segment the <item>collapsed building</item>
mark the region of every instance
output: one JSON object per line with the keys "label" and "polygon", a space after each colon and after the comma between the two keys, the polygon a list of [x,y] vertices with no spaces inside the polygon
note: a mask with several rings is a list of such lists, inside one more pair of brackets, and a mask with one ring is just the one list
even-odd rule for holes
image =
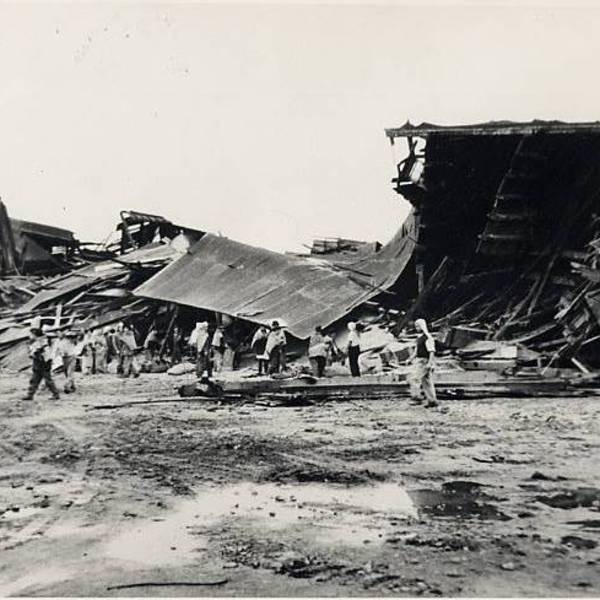
{"label": "collapsed building", "polygon": [[392,144],[404,137],[408,148],[407,156],[397,166],[397,175],[393,180],[395,190],[412,204],[417,233],[414,266],[417,283],[407,316],[420,312],[443,328],[443,337],[450,346],[459,347],[473,340],[504,340],[538,351],[543,362],[573,361],[581,368],[600,362],[599,310],[600,276],[597,266],[600,238],[600,123],[572,123],[538,121],[518,123],[500,121],[466,126],[407,125],[385,131]]}
{"label": "collapsed building", "polygon": [[[531,122],[527,123],[495,122],[469,126],[406,125],[385,132],[394,145],[401,137],[407,141],[407,155],[398,165],[393,187],[413,208],[388,244],[336,238],[316,239],[306,255],[282,254],[181,225],[160,216],[122,210],[113,240],[102,245],[77,243],[69,258],[81,265],[58,276],[43,279],[19,307],[0,310],[0,367],[25,369],[27,328],[37,318],[57,328],[98,328],[125,319],[133,321],[141,341],[152,326],[161,331],[161,357],[168,352],[175,330],[189,334],[198,319],[224,326],[226,342],[233,356],[247,352],[255,326],[279,320],[289,333],[289,351],[298,358],[306,353],[307,340],[317,325],[339,333],[342,346],[346,323],[351,320],[368,323],[362,351],[380,353],[379,368],[397,367],[407,356],[412,337],[408,323],[417,316],[426,316],[436,334],[446,369],[465,381],[464,369],[516,374],[537,378],[557,376],[557,367],[568,366],[588,374],[600,361],[600,219],[596,209],[600,178],[598,158],[600,123]],[[486,376],[485,385],[501,382],[500,375]],[[0,220],[4,243],[7,218]],[[233,358],[225,363],[230,367],[241,364]]]}

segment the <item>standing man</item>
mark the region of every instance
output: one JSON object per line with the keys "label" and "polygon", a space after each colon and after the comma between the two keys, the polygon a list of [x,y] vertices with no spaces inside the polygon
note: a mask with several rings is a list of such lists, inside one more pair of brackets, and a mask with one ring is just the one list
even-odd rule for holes
{"label": "standing man", "polygon": [[107,351],[106,359],[107,365],[110,364],[113,359],[117,357],[117,352],[115,344],[115,330],[113,326],[104,328],[104,334],[106,343]]}
{"label": "standing man", "polygon": [[97,329],[93,331],[92,339],[95,361],[95,373],[107,373],[107,344],[105,336],[101,329]]}
{"label": "standing man", "polygon": [[308,354],[314,375],[319,378],[323,377],[327,360],[328,348],[329,350],[328,342],[331,342],[331,338],[324,337],[321,326],[317,326],[314,333],[311,337],[309,343],[309,349]]}
{"label": "standing man", "polygon": [[349,322],[347,326],[349,331],[349,335],[347,345],[347,350],[348,358],[351,374],[354,377],[360,377],[360,369],[358,361],[360,353],[360,335],[357,329],[357,324],[353,322]]}
{"label": "standing man", "polygon": [[268,355],[266,355],[266,345],[269,332],[266,326],[262,325],[256,330],[251,342],[251,347],[255,355],[258,365],[258,375],[268,374],[268,363],[269,365]]}
{"label": "standing man", "polygon": [[171,340],[171,361],[173,365],[180,363],[182,360],[182,349],[183,333],[180,326],[175,324],[173,328]]}
{"label": "standing man", "polygon": [[196,373],[198,378],[202,378],[205,372],[209,378],[212,374],[212,366],[210,358],[211,342],[208,326],[209,326],[208,322],[198,322],[194,331],[190,337],[190,342],[194,344],[196,349]]}
{"label": "standing man", "polygon": [[88,327],[83,332],[83,339],[81,343],[81,349],[80,353],[81,359],[81,371],[82,375],[88,375],[94,372],[94,348],[92,335]]}
{"label": "standing man", "polygon": [[128,377],[131,375],[138,377],[140,373],[134,354],[137,350],[137,343],[133,329],[130,324],[126,323],[123,327],[118,336],[118,342],[122,364],[122,377]]}
{"label": "standing man", "polygon": [[278,373],[285,370],[286,364],[285,366],[286,340],[285,333],[280,326],[278,321],[273,321],[271,325],[271,331],[267,337],[266,348],[266,353],[269,357],[269,373],[271,374]]}
{"label": "standing man", "polygon": [[211,344],[213,367],[214,371],[218,372],[222,371],[225,348],[225,340],[222,325],[218,325],[213,335]]}
{"label": "standing man", "polygon": [[152,362],[156,354],[159,349],[159,335],[156,328],[153,324],[144,342],[145,358],[147,362]]}
{"label": "standing man", "polygon": [[22,399],[28,401],[32,400],[42,380],[46,381],[46,386],[52,394],[52,398],[56,400],[60,398],[59,392],[52,377],[52,350],[47,338],[38,327],[31,330],[30,337],[29,354],[32,359],[32,374],[29,385],[27,395]]}
{"label": "standing man", "polygon": [[65,380],[64,392],[68,394],[75,391],[74,375],[77,358],[77,347],[76,342],[77,334],[71,330],[60,334],[57,344],[56,355],[61,357],[64,372]]}
{"label": "standing man", "polygon": [[425,407],[434,407],[438,405],[433,379],[433,375],[435,364],[435,341],[428,329],[426,321],[420,317],[414,321],[415,328],[420,334],[416,341],[416,345],[411,358],[413,367],[409,379],[410,393],[413,404],[421,404],[424,396],[426,400]]}

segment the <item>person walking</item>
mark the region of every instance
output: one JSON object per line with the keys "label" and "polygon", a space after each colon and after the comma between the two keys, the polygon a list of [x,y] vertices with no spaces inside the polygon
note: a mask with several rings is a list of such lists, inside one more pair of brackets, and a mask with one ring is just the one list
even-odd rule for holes
{"label": "person walking", "polygon": [[273,321],[271,325],[271,330],[267,338],[265,351],[269,358],[269,373],[273,374],[281,372],[286,369],[286,336],[278,321]]}
{"label": "person walking", "polygon": [[[309,342],[309,347],[308,354],[312,369],[314,375],[319,378],[323,377],[325,370],[328,352],[329,349],[327,336],[323,335],[322,328],[317,326]],[[331,342],[330,337],[329,342]]]}
{"label": "person walking", "polygon": [[258,375],[267,375],[269,362],[268,355],[266,355],[266,347],[269,331],[267,327],[262,324],[257,330],[254,335],[251,342],[251,346],[256,358],[258,366]]}
{"label": "person walking", "polygon": [[411,399],[413,404],[422,404],[424,398],[426,401],[425,407],[434,407],[438,405],[433,375],[435,366],[435,341],[428,329],[427,323],[424,319],[420,318],[414,321],[415,328],[420,334],[416,341],[415,347],[410,360],[412,363],[412,371],[409,377],[409,387]]}
{"label": "person walking", "polygon": [[27,393],[22,399],[28,401],[32,400],[42,380],[44,380],[48,389],[52,393],[52,398],[56,400],[60,399],[60,395],[52,376],[52,349],[47,337],[39,328],[31,329],[30,335],[29,354],[32,360],[32,373]]}
{"label": "person walking", "polygon": [[357,328],[357,324],[353,322],[349,322],[347,326],[349,331],[349,335],[347,345],[347,352],[350,370],[353,377],[360,377],[360,369],[358,360],[360,353],[360,334]]}

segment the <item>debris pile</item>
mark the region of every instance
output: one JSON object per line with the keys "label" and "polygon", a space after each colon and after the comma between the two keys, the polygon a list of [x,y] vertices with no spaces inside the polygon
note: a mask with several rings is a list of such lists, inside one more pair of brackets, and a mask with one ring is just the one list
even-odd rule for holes
{"label": "debris pile", "polygon": [[[152,304],[131,295],[132,289],[177,257],[180,253],[168,244],[152,244],[145,247],[106,261],[94,263],[61,276],[44,279],[38,287],[37,292],[26,302],[15,309],[6,308],[0,311],[0,366],[7,369],[20,370],[28,366],[27,342],[30,328],[34,323],[39,326],[48,325],[58,332],[64,329],[89,330],[100,328],[127,318],[141,317],[155,309]],[[8,285],[5,279],[2,285]]]}
{"label": "debris pile", "polygon": [[574,367],[587,376],[594,366],[600,365],[600,334],[598,305],[600,274],[597,269],[600,229],[596,210],[600,177],[600,123],[571,124],[535,121],[531,123],[495,122],[472,126],[444,127],[426,124],[415,127],[410,124],[385,131],[392,142],[402,137],[408,140],[408,156],[398,164],[398,175],[394,180],[397,192],[411,202],[418,230],[418,245],[414,255],[418,286],[399,325],[400,331],[416,313],[430,317],[441,341],[460,356],[466,368],[536,367],[537,374],[551,374],[556,367]]}

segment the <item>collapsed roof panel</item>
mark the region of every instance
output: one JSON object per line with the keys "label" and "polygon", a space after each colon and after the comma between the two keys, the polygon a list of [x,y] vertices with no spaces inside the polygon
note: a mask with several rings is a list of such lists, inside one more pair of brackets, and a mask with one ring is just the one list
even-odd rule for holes
{"label": "collapsed roof panel", "polygon": [[84,289],[97,282],[107,280],[127,273],[131,268],[165,264],[175,259],[180,254],[171,245],[161,244],[152,244],[121,256],[117,259],[109,260],[87,266],[47,282],[44,289],[37,294],[26,303],[19,307],[18,312],[27,312],[45,304],[59,299],[73,292]]}
{"label": "collapsed roof panel", "polygon": [[302,339],[308,337],[317,325],[326,326],[348,314],[352,309],[393,284],[403,271],[414,250],[414,236],[410,235],[413,225],[412,215],[403,230],[381,252],[352,266],[357,272],[353,274],[332,265],[326,261],[286,255],[247,245],[208,233],[183,256],[135,290],[135,295],[219,312],[259,323],[267,323],[276,319],[282,320],[292,334]]}

